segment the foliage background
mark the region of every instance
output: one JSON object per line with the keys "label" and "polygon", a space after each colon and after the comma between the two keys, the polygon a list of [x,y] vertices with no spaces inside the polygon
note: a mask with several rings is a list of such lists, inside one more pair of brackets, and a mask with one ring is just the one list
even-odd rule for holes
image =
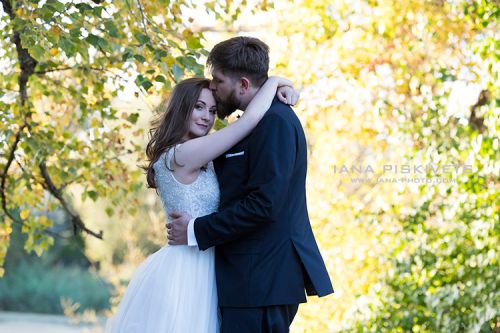
{"label": "foliage background", "polygon": [[[291,78],[303,92],[296,110],[305,128],[309,144],[308,203],[312,224],[337,293],[301,306],[293,332],[486,332],[499,329],[499,173],[499,1],[464,0],[448,1],[334,1],[314,0],[293,2],[171,1],[2,1],[0,64],[6,73],[0,78],[1,162],[0,260],[6,256],[4,284],[26,262],[41,260],[58,269],[89,271],[111,281],[115,288],[95,287],[95,294],[113,290],[115,305],[138,263],[165,243],[163,211],[155,192],[146,188],[143,176],[136,165],[143,160],[148,127],[155,107],[180,77],[202,74],[205,54],[218,41],[238,34],[258,36],[271,46],[272,72]],[[428,183],[407,180],[419,175],[383,172],[383,166],[404,164],[440,166],[439,173],[427,172]],[[372,166],[375,172],[363,175],[338,171],[343,166]],[[471,165],[471,172],[450,168],[443,171],[444,165]],[[21,255],[19,244],[43,257]],[[406,178],[406,182],[377,181],[377,177]],[[85,308],[84,299],[73,298]],[[73,229],[82,232],[75,239]]]}

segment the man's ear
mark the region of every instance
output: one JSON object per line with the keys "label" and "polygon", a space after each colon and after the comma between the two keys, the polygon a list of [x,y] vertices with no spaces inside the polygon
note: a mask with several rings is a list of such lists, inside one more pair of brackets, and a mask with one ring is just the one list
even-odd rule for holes
{"label": "man's ear", "polygon": [[240,77],[240,94],[242,95],[246,93],[249,89],[251,87],[251,83],[249,79],[245,77]]}

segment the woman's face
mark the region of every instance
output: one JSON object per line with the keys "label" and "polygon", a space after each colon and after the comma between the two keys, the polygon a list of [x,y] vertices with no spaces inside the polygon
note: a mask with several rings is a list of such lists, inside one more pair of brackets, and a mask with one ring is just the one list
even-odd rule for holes
{"label": "woman's face", "polygon": [[216,111],[216,103],[212,93],[209,89],[203,88],[193,110],[192,111],[189,123],[188,139],[196,138],[208,134],[214,123]]}

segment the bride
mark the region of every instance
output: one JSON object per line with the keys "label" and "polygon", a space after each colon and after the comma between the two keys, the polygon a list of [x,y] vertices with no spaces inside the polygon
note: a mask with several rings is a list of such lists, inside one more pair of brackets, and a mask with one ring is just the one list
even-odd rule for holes
{"label": "bride", "polygon": [[[167,216],[171,211],[183,211],[194,217],[206,215],[217,210],[219,201],[219,188],[212,161],[249,134],[268,110],[275,95],[283,102],[294,105],[298,98],[289,80],[278,77],[270,77],[264,84],[238,120],[223,129],[207,135],[214,123],[217,107],[207,78],[191,78],[178,83],[173,90],[169,99],[159,105],[160,118],[154,121],[146,151],[150,163],[145,167],[148,185],[159,193]],[[214,333],[219,332],[218,307],[214,265],[214,248],[199,252],[197,247],[166,245],[145,260],[136,271],[118,307],[116,314],[106,322],[105,333]]]}

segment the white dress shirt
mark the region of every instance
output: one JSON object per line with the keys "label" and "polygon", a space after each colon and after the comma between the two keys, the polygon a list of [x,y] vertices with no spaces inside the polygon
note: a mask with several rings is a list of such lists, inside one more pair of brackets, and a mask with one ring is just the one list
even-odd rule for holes
{"label": "white dress shirt", "polygon": [[188,224],[187,235],[188,246],[196,246],[198,245],[194,231],[194,223],[195,219],[191,219]]}

